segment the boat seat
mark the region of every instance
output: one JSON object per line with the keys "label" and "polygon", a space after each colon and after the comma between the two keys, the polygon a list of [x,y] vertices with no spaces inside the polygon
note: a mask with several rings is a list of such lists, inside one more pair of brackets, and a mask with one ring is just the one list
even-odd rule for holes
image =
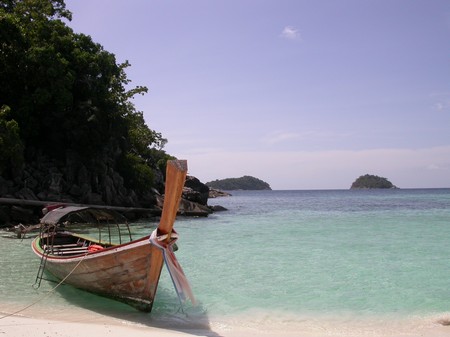
{"label": "boat seat", "polygon": [[53,255],[62,255],[77,254],[81,254],[87,252],[88,247],[82,246],[80,246],[76,244],[67,244],[65,245],[47,245],[49,246],[44,245],[44,250],[48,250]]}
{"label": "boat seat", "polygon": [[50,245],[51,247],[56,248],[66,248],[77,247],[81,247],[77,244],[62,244],[58,245]]}
{"label": "boat seat", "polygon": [[76,255],[86,253],[88,252],[87,247],[79,247],[81,248],[71,249],[63,249],[57,250],[52,253],[55,255]]}

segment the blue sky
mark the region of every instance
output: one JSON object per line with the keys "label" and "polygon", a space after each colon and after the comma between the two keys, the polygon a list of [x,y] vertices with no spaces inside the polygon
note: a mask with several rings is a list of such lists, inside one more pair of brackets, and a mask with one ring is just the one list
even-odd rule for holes
{"label": "blue sky", "polygon": [[147,125],[169,140],[164,150],[179,158],[188,160],[189,172],[204,182],[224,178],[251,175],[268,182],[273,189],[347,189],[358,176],[368,173],[385,177],[400,188],[450,187],[450,0],[266,0],[65,0],[74,16],[70,26],[77,32],[90,35],[108,51],[115,54],[118,62],[130,61],[127,73],[134,86],[146,85],[150,93],[134,99],[137,110],[143,111]]}

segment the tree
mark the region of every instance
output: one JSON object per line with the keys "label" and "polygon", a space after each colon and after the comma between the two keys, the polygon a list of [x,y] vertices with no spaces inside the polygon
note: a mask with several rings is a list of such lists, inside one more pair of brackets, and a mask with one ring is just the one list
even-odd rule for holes
{"label": "tree", "polygon": [[[161,134],[149,128],[145,123],[142,112],[137,111],[131,100],[135,94],[145,94],[148,90],[143,85],[128,89],[130,82],[124,70],[131,65],[127,62],[117,63],[115,55],[105,50],[88,35],[75,33],[62,20],[71,20],[73,14],[67,10],[63,0],[0,0],[0,106],[9,106],[8,112],[2,115],[4,125],[8,125],[9,135],[17,134],[23,147],[24,162],[32,162],[37,154],[44,154],[64,164],[67,153],[75,154],[82,161],[88,163],[100,160],[116,167],[137,167],[136,162],[149,167],[127,172],[128,176],[136,174],[130,181],[153,181],[153,170],[158,168],[156,162],[165,156],[163,149],[166,141]],[[3,162],[4,172],[10,163]]]}
{"label": "tree", "polygon": [[10,107],[4,106],[0,108],[0,158],[3,158],[0,162],[0,175],[3,175],[7,177],[14,177],[15,172],[19,172],[23,163],[23,145],[20,138],[18,123],[14,120],[8,120],[7,116],[10,111]]}

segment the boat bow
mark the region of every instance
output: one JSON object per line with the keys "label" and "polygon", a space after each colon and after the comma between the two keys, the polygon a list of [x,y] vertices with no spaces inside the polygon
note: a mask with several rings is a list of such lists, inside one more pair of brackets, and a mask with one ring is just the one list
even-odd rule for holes
{"label": "boat bow", "polygon": [[187,161],[169,161],[167,167],[167,173],[165,190],[164,203],[161,219],[158,228],[154,230],[150,237],[150,242],[161,250],[165,264],[171,277],[173,283],[179,299],[182,304],[188,299],[195,305],[196,302],[189,283],[181,266],[175,257],[173,246],[178,238],[178,234],[173,229],[173,225],[178,211],[187,172]]}

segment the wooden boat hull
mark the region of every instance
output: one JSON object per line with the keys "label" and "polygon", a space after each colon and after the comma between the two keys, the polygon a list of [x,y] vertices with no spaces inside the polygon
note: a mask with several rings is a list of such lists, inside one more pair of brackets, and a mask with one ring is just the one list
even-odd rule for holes
{"label": "wooden boat hull", "polygon": [[[86,239],[65,230],[70,218],[74,216],[73,222],[83,222],[95,220],[99,224],[106,225],[115,218],[105,210],[95,210],[88,207],[76,207],[70,206],[62,209],[58,208],[47,213],[41,220],[44,229],[32,243],[32,249],[41,259],[41,263],[36,280],[41,279],[44,269],[60,280],[77,288],[121,301],[131,305],[142,311],[151,311],[164,260],[163,251],[164,247],[150,243],[150,236],[124,244],[114,245],[110,239],[109,243],[102,242],[101,236],[96,240]],[[175,242],[172,238],[173,225],[176,217],[187,172],[187,162],[183,160],[172,160],[167,162],[164,202],[161,218],[157,229],[154,233],[164,238],[166,244]],[[184,274],[179,266],[178,274]],[[175,260],[172,265],[178,265]],[[95,252],[92,248],[99,249]]]}
{"label": "wooden boat hull", "polygon": [[[148,236],[144,238],[125,244],[107,248],[99,251],[72,256],[56,256],[49,254],[44,256],[45,264],[45,269],[58,279],[77,288],[126,303],[142,311],[150,312],[152,307],[163,263],[163,256],[160,249],[150,244]],[[32,243],[32,248],[35,254],[42,258],[44,253],[40,242],[41,238],[37,237]]]}

